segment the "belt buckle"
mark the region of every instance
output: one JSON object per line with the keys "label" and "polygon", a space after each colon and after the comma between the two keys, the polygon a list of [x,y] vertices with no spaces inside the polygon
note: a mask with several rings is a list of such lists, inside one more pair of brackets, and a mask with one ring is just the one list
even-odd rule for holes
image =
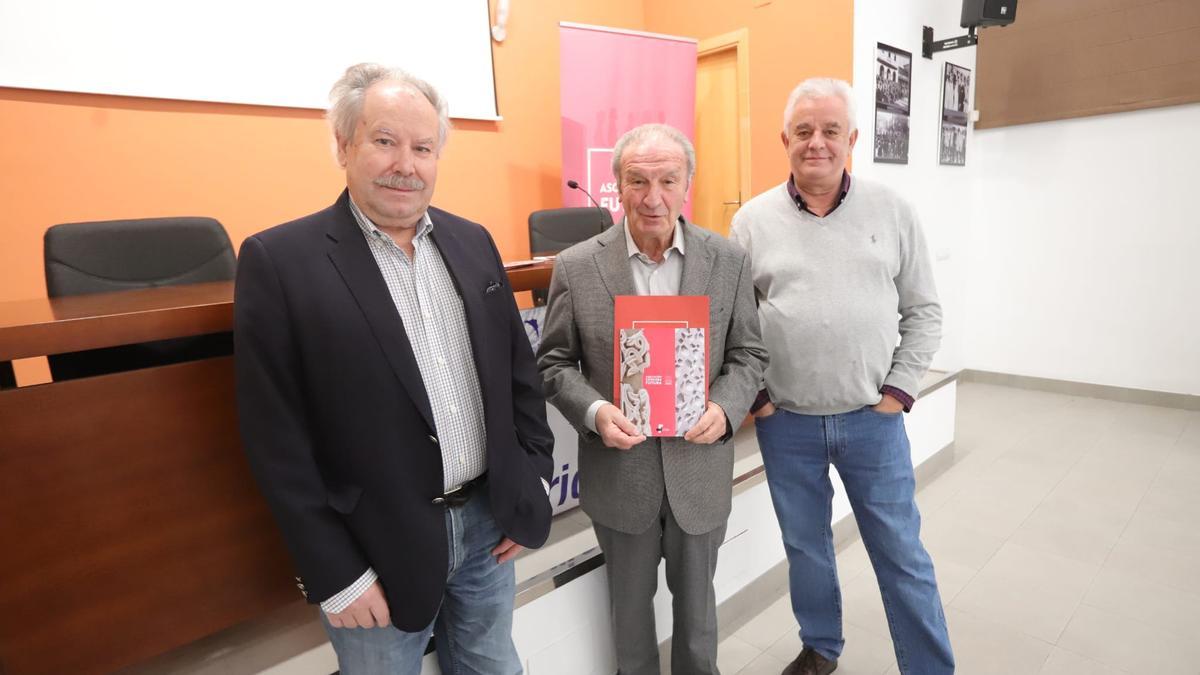
{"label": "belt buckle", "polygon": [[470,497],[471,492],[469,483],[465,483],[445,495],[446,504],[452,506],[461,506],[467,503]]}
{"label": "belt buckle", "polygon": [[434,499],[433,503],[437,505],[443,505],[453,507],[461,506],[467,503],[470,497],[470,482],[461,485],[441,496]]}

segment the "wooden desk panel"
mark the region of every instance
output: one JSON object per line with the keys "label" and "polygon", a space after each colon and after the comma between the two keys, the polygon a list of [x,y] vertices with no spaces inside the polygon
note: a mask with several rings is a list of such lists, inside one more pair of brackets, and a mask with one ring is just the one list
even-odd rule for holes
{"label": "wooden desk panel", "polygon": [[246,464],[236,430],[232,358],[221,358],[0,392],[0,538],[5,548],[0,567],[0,673],[101,673],[142,660],[298,599],[282,540]]}
{"label": "wooden desk panel", "polygon": [[[275,524],[247,466],[237,433],[232,359],[228,357],[0,391],[0,645],[0,674],[13,675],[52,673],[103,673],[137,663],[297,600],[292,568]],[[0,360],[231,330],[233,285],[227,282],[0,304]],[[510,270],[511,285],[518,291],[548,286],[552,262]]]}
{"label": "wooden desk panel", "polygon": [[20,301],[0,302],[0,360],[6,360],[227,331],[231,330],[233,321],[233,282],[214,282],[209,283]]}
{"label": "wooden desk panel", "polygon": [[[215,282],[210,283],[55,298],[0,302],[0,361],[219,332],[231,330],[233,321],[233,282]],[[507,271],[515,292],[548,287],[553,264],[552,260]]]}
{"label": "wooden desk panel", "polygon": [[510,269],[508,271],[509,281],[515,292],[526,291],[542,288],[548,288],[553,267],[553,261],[549,260],[528,266]]}

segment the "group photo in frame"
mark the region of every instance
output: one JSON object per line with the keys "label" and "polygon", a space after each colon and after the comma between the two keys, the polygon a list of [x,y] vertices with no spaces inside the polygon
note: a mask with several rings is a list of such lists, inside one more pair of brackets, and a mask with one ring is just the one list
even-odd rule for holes
{"label": "group photo in frame", "polygon": [[944,73],[942,90],[941,123],[939,138],[939,165],[965,166],[966,145],[968,116],[971,108],[970,99],[970,88],[971,70],[948,62],[944,65]]}
{"label": "group photo in frame", "polygon": [[875,104],[874,149],[874,162],[908,164],[909,125],[911,90],[912,53],[877,42],[875,68],[875,81],[876,87]]}

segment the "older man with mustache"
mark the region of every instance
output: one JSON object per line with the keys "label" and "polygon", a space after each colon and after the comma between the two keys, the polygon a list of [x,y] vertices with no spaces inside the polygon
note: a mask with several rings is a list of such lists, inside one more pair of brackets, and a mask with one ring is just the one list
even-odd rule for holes
{"label": "older man with mustache", "polygon": [[447,105],[431,85],[398,70],[362,63],[349,69],[333,88],[328,115],[348,187],[330,208],[248,237],[241,249],[235,297],[235,340],[239,418],[245,450],[293,557],[300,591],[320,608],[343,674],[419,673],[426,646],[434,633],[442,673],[512,675],[522,670],[510,633],[515,585],[512,559],[523,546],[541,546],[548,533],[551,512],[545,487],[554,465],[540,377],[496,247],[484,227],[430,206],[440,156],[449,128]]}

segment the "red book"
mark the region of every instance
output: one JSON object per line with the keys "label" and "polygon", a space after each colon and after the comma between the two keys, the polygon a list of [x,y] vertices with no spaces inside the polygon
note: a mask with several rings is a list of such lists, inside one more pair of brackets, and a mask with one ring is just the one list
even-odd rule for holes
{"label": "red book", "polygon": [[645,436],[682,436],[699,420],[707,404],[707,384],[709,301],[708,296],[619,296],[615,298],[613,402]]}

